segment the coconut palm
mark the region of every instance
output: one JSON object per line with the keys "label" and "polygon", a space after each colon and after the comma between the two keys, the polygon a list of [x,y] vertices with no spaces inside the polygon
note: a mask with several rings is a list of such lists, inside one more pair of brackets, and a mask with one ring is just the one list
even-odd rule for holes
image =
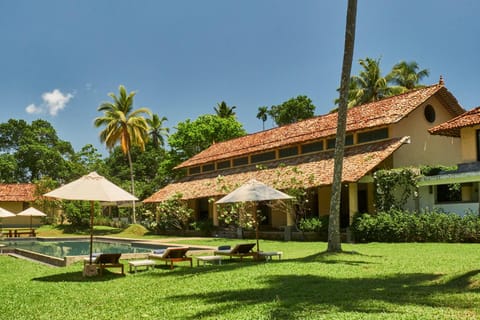
{"label": "coconut palm", "polygon": [[332,187],[332,195],[330,205],[330,210],[328,236],[328,243],[327,252],[342,252],[340,234],[340,201],[342,178],[342,173],[344,150],[349,90],[349,84],[351,68],[353,58],[356,18],[357,4],[357,0],[348,0],[347,13],[343,62],[341,76],[340,97],[337,124],[336,143],[334,157],[334,173]]}
{"label": "coconut palm", "polygon": [[262,120],[262,130],[265,130],[265,122],[267,121],[268,115],[268,107],[264,106],[262,106],[258,108],[258,112],[256,116],[258,119]]}
{"label": "coconut palm", "polygon": [[[131,181],[131,193],[135,195],[133,167],[130,151],[132,145],[139,146],[143,152],[145,149],[145,144],[148,139],[148,125],[143,115],[151,116],[151,111],[147,108],[140,108],[133,111],[133,100],[136,93],[131,91],[128,95],[124,85],[119,85],[119,97],[112,93],[108,94],[113,100],[113,102],[105,102],[100,105],[97,110],[104,113],[103,116],[95,118],[94,125],[97,127],[106,126],[100,133],[100,140],[105,143],[107,149],[112,149],[119,143],[123,152],[127,157],[129,162]],[[136,224],[135,207],[133,204],[133,217],[132,222]]]}
{"label": "coconut palm", "polygon": [[409,90],[423,86],[419,84],[422,79],[429,76],[429,72],[427,69],[419,70],[418,62],[412,61],[408,62],[402,61],[394,65],[390,74],[391,82],[397,85],[405,88]]}
{"label": "coconut palm", "polygon": [[224,100],[220,103],[217,103],[217,107],[214,107],[214,110],[219,117],[223,118],[227,118],[235,115],[234,109],[236,109],[236,106],[229,107]]}
{"label": "coconut palm", "polygon": [[164,146],[165,141],[164,138],[168,133],[169,132],[169,128],[167,128],[163,127],[163,122],[168,120],[165,116],[160,119],[158,115],[157,114],[153,114],[151,118],[147,118],[146,121],[149,126],[149,134],[152,140],[154,147],[158,149],[160,146]]}
{"label": "coconut palm", "polygon": [[349,86],[353,89],[350,96],[354,99],[351,104],[358,105],[370,102],[375,102],[391,95],[391,89],[388,84],[390,78],[382,76],[380,68],[380,58],[376,60],[368,57],[367,58],[359,60],[359,63],[363,69],[360,72],[358,76],[351,76],[354,83]]}

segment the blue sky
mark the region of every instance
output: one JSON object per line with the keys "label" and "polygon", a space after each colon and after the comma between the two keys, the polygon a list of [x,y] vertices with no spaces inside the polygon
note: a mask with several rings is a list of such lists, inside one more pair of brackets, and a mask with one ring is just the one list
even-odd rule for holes
{"label": "blue sky", "polygon": [[[147,0],[137,1],[115,0],[94,1],[48,0],[0,1],[0,38],[2,42],[0,53],[0,93],[2,97],[0,123],[12,118],[30,121],[41,118],[51,122],[61,139],[70,141],[76,151],[89,142],[105,153],[98,137],[99,130],[92,125],[99,104],[109,100],[108,92],[118,92],[118,86],[123,83],[129,91],[137,91],[135,107],[148,107],[155,113],[168,118],[166,126],[172,128],[179,122],[213,112],[213,108],[223,100],[229,105],[235,105],[238,119],[249,133],[262,130],[262,122],[255,117],[259,106],[276,105],[298,95],[308,95],[317,107],[316,114],[323,114],[332,109],[340,77],[344,40],[346,1],[308,0],[181,0],[175,1]],[[384,74],[399,60],[417,61],[421,68],[429,68],[430,76],[424,83],[433,84],[443,75],[447,87],[467,110],[480,105],[480,37],[480,0],[409,0],[397,1],[377,0],[359,1],[353,71],[358,72],[358,59],[367,57],[380,58]]]}

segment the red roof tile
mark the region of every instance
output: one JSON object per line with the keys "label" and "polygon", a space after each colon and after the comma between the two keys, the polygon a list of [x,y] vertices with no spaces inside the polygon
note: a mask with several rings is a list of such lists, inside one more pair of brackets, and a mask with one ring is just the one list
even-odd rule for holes
{"label": "red roof tile", "polygon": [[16,202],[28,202],[33,201],[37,198],[35,196],[36,186],[33,184],[0,184],[0,201],[5,202],[9,201]]}
{"label": "red roof tile", "polygon": [[[182,168],[204,164],[210,162],[268,150],[336,135],[337,113],[326,114],[292,124],[260,132],[223,142],[217,143],[182,163],[175,168]],[[347,120],[347,132],[350,132],[397,123],[429,98],[435,95],[441,100],[454,117],[464,112],[464,111],[455,98],[443,85],[434,85],[415,90],[399,95],[387,98],[380,101],[366,104],[349,109]]]}
{"label": "red roof tile", "polygon": [[[276,185],[289,186],[293,177],[299,178],[300,176],[311,177],[311,179],[305,178],[303,184],[306,188],[333,184],[333,151],[321,152],[270,162],[267,169],[259,170],[253,165],[230,169],[222,171],[221,184],[217,183],[219,177],[218,173],[212,173],[186,177],[161,189],[150,197],[144,200],[145,203],[160,202],[168,199],[177,193],[181,193],[184,199],[190,199],[219,196],[226,194],[220,189],[221,185],[238,186],[252,178],[272,186]],[[342,182],[356,182],[376,167],[402,145],[408,141],[408,137],[402,137],[368,144],[349,147],[345,151]],[[293,168],[297,169],[305,174],[300,175]]]}
{"label": "red roof tile", "polygon": [[476,108],[458,116],[448,121],[436,126],[431,128],[428,130],[431,134],[458,137],[460,137],[460,129],[462,128],[474,126],[480,124],[480,107]]}

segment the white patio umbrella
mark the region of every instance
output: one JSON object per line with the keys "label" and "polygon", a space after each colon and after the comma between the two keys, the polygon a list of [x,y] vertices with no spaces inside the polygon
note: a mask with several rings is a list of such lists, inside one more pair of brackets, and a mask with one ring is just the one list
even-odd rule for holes
{"label": "white patio umbrella", "polygon": [[91,202],[90,223],[90,246],[89,263],[92,264],[93,233],[94,201],[112,202],[125,201],[134,201],[139,199],[117,186],[104,177],[99,175],[95,172],[91,172],[91,173],[45,194],[43,196],[61,199],[72,200],[82,200]]}
{"label": "white patio umbrella", "polygon": [[3,232],[3,223],[2,219],[4,218],[13,217],[17,216],[15,214],[1,207],[0,208],[0,236]]}
{"label": "white patio umbrella", "polygon": [[30,207],[26,209],[17,214],[17,216],[30,216],[30,229],[32,229],[32,222],[33,216],[39,217],[46,216],[46,214],[39,210],[33,207]]}
{"label": "white patio umbrella", "polygon": [[[287,194],[273,188],[265,184],[254,179],[252,179],[233,191],[217,201],[215,202],[218,204],[228,203],[243,202],[255,202],[275,200],[281,200],[292,199],[293,197]],[[257,215],[255,210],[255,221],[257,253],[259,250],[259,235]]]}
{"label": "white patio umbrella", "polygon": [[0,208],[0,218],[4,218],[17,216],[15,214],[1,207]]}

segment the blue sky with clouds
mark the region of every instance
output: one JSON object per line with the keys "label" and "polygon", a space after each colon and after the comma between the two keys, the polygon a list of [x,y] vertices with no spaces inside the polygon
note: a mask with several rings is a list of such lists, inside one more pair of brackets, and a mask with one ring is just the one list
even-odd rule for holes
{"label": "blue sky with clouds", "polygon": [[[214,112],[213,107],[223,99],[229,105],[235,105],[238,119],[249,133],[262,130],[262,122],[255,117],[259,106],[275,105],[298,95],[308,95],[317,107],[316,114],[323,114],[332,109],[340,77],[347,1],[307,0],[296,1],[286,0],[184,0],[174,1],[152,0],[133,1],[121,0],[61,0],[0,1],[0,38],[2,42],[0,53],[0,93],[2,97],[0,121],[4,122],[11,118],[30,121],[41,118],[51,122],[62,140],[71,141],[76,150],[91,142],[102,152],[106,152],[98,138],[99,129],[93,127],[93,119],[100,115],[96,110],[98,104],[109,100],[108,92],[117,92],[121,83],[130,91],[137,91],[135,107],[148,107],[155,113],[168,118],[165,126],[173,128],[178,122]],[[400,60],[414,60],[432,73],[425,84],[437,83],[442,74],[447,87],[467,110],[480,105],[480,58],[480,21],[477,16],[480,11],[480,0],[407,0],[399,1],[377,0],[359,1],[353,73],[358,73],[358,58],[380,58],[385,73]]]}

